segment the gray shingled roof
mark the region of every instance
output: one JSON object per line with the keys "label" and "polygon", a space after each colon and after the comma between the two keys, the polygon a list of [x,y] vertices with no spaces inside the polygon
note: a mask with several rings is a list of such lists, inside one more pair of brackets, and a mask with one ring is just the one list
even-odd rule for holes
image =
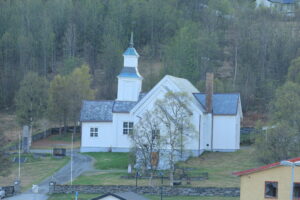
{"label": "gray shingled roof", "polygon": [[129,101],[115,101],[112,112],[121,113],[126,113],[130,112],[131,109],[135,106],[137,102]]}
{"label": "gray shingled roof", "polygon": [[83,101],[83,103],[80,116],[80,121],[112,121],[112,110],[114,103],[114,101]]}
{"label": "gray shingled roof", "polygon": [[[81,122],[96,121],[104,121],[102,122],[108,121],[108,122],[112,121],[112,113],[129,113],[130,111],[138,102],[128,101],[115,101],[111,100],[97,101],[90,101],[84,100],[83,103],[81,110],[80,119]],[[144,97],[147,93],[140,93],[139,97],[139,101]]]}
{"label": "gray shingled roof", "polygon": [[291,4],[295,3],[295,0],[269,0],[270,2],[275,3],[287,4]]}
{"label": "gray shingled roof", "polygon": [[[238,106],[240,95],[238,94],[214,94],[213,97],[213,114],[220,115],[236,115],[237,113]],[[194,95],[195,97],[203,106],[205,109],[206,101],[205,103],[206,94],[202,93],[195,93]]]}

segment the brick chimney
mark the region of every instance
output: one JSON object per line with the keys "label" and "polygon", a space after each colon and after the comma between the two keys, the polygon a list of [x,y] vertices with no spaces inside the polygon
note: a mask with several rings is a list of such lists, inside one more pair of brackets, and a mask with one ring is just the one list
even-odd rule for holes
{"label": "brick chimney", "polygon": [[211,113],[212,113],[212,104],[213,106],[212,102],[213,92],[213,88],[214,74],[212,73],[206,73],[206,112]]}

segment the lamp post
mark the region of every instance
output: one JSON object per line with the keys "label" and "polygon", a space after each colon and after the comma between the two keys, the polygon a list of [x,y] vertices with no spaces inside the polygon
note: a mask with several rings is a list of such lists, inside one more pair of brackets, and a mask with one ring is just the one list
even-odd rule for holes
{"label": "lamp post", "polygon": [[161,198],[160,199],[162,200],[163,186],[163,174],[164,176],[163,172],[158,173],[160,174],[161,178],[161,183],[160,192],[160,196]]}
{"label": "lamp post", "polygon": [[285,166],[290,166],[292,168],[291,181],[291,189],[290,196],[290,200],[293,200],[294,186],[294,170],[295,166],[300,166],[300,161],[294,162],[289,161],[285,160],[283,161],[282,162],[281,160],[280,165]]}
{"label": "lamp post", "polygon": [[136,180],[136,193],[137,191],[138,179],[139,173],[140,172],[136,171],[136,178],[135,176]]}

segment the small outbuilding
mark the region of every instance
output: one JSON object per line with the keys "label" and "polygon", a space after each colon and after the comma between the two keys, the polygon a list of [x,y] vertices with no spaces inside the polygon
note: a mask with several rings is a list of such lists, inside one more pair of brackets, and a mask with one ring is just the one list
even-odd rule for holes
{"label": "small outbuilding", "polygon": [[122,193],[108,193],[98,197],[91,199],[94,200],[150,200],[140,195],[133,192],[124,192]]}
{"label": "small outbuilding", "polygon": [[[274,163],[256,168],[238,172],[234,172],[233,174],[240,177],[240,200],[261,200],[270,199],[285,200],[290,199],[291,192],[292,170],[292,166],[284,166],[279,162]],[[300,199],[300,167],[294,166],[293,198],[294,199]],[[292,163],[300,161],[300,157],[287,160]]]}

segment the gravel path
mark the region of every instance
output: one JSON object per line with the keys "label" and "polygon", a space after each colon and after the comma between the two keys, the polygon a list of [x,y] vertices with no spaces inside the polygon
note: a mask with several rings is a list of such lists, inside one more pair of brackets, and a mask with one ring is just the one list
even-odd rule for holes
{"label": "gravel path", "polygon": [[[39,188],[39,192],[38,194],[34,194],[31,189],[19,195],[13,196],[15,197],[5,198],[8,200],[44,200],[48,199],[47,192],[48,194],[49,182],[52,180],[56,182],[58,184],[64,184],[68,182],[70,182],[71,173],[70,172],[71,166],[71,162],[68,163],[68,164],[63,167],[52,176],[47,178],[39,184],[38,183]],[[85,172],[93,170],[93,159],[89,156],[77,153],[74,153],[73,160],[73,180],[80,175]]]}

